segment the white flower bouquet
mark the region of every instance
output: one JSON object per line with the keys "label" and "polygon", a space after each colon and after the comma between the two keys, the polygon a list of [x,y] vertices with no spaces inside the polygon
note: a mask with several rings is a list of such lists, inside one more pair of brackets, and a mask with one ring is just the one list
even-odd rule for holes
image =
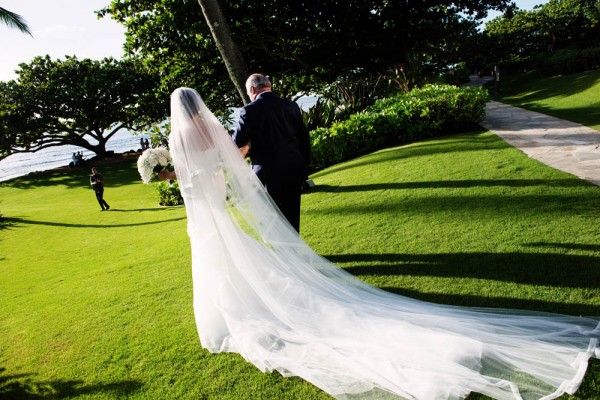
{"label": "white flower bouquet", "polygon": [[173,161],[168,150],[164,148],[151,148],[144,151],[137,161],[138,170],[144,184],[148,184],[154,175],[164,169],[171,167]]}

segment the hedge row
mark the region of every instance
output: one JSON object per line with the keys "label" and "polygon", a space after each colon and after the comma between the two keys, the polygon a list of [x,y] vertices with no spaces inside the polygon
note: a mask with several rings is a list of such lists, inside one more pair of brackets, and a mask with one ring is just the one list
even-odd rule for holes
{"label": "hedge row", "polygon": [[427,85],[422,88],[413,90],[409,93],[379,100],[365,111],[353,115],[347,120],[335,123],[330,128],[319,128],[311,132],[312,150],[312,170],[315,171],[354,157],[387,147],[415,141],[420,139],[453,133],[471,128],[484,117],[485,105],[489,98],[487,90],[480,87],[457,87],[449,85]]}
{"label": "hedge row", "polygon": [[510,75],[527,71],[536,70],[547,76],[564,75],[598,69],[600,68],[600,46],[595,48],[579,49],[563,49],[550,53],[544,53],[534,57],[522,60],[500,63],[500,72],[504,75]]}

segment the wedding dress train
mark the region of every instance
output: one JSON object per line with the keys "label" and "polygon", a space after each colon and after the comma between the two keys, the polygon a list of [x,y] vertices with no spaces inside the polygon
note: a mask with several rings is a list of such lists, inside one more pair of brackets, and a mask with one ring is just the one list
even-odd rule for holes
{"label": "wedding dress train", "polygon": [[285,376],[299,376],[339,399],[463,399],[471,392],[479,392],[496,399],[551,399],[576,390],[582,380],[589,357],[599,357],[600,328],[597,319],[524,311],[459,307],[429,303],[394,294],[369,286],[315,253],[297,234],[277,209],[227,133],[194,90],[180,87],[171,97],[172,127],[169,143],[186,208],[191,245],[195,317],[202,346],[212,352],[236,352],[263,371],[278,371]]}

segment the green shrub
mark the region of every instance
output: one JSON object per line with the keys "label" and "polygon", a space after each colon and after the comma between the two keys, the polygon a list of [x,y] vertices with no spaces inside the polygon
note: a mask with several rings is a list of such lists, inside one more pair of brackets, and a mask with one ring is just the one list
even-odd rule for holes
{"label": "green shrub", "polygon": [[470,72],[468,67],[463,63],[459,63],[449,72],[442,75],[440,78],[442,83],[453,85],[459,85],[470,81]]}
{"label": "green shrub", "polygon": [[406,79],[401,76],[397,76],[398,72],[394,75],[389,72],[385,74],[373,74],[362,71],[356,71],[341,76],[334,82],[325,86],[315,93],[318,97],[317,103],[307,111],[303,111],[304,122],[310,130],[321,128],[326,128],[337,122],[348,119],[351,115],[362,111],[374,104],[376,100],[396,93],[400,90]]}
{"label": "green shrub", "polygon": [[574,48],[557,50],[551,53],[545,52],[533,57],[509,62],[499,63],[501,75],[509,75],[536,70],[547,76],[565,75],[592,70],[600,69],[600,47],[592,47],[594,48],[578,49]]}
{"label": "green shrub", "polygon": [[155,190],[158,196],[159,201],[159,205],[166,206],[175,206],[183,204],[183,199],[180,192],[177,181],[175,181],[171,184],[164,182],[160,182],[155,185]]}
{"label": "green shrub", "polygon": [[572,49],[557,51],[549,55],[538,58],[538,70],[548,76],[563,75],[592,70],[600,68],[600,48],[589,48],[587,49]]}
{"label": "green shrub", "polygon": [[337,119],[336,112],[336,104],[319,97],[314,105],[308,111],[302,111],[304,122],[310,131],[322,127],[327,127],[334,123]]}
{"label": "green shrub", "polygon": [[402,93],[389,98],[378,100],[375,104],[364,111],[353,115],[347,120],[335,123],[328,128],[318,128],[311,132],[312,150],[312,170],[318,170],[351,158],[386,147],[414,141],[419,139],[457,132],[471,127],[483,118],[486,104],[489,97],[486,89],[479,87],[468,87],[460,88],[449,85],[427,85],[422,88],[414,90],[406,94]]}

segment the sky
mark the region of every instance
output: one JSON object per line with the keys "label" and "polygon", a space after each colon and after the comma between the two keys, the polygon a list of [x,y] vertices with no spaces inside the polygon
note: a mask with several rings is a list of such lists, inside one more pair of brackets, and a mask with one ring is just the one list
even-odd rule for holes
{"label": "sky", "polygon": [[[108,17],[99,20],[94,12],[110,4],[110,0],[0,0],[0,7],[21,15],[27,23],[34,37],[22,33],[18,30],[0,24],[0,49],[2,49],[0,61],[0,82],[17,78],[15,71],[20,63],[30,63],[34,57],[49,54],[52,59],[64,59],[66,55],[76,55],[79,59],[88,58],[97,60],[111,56],[118,59],[123,55],[122,47],[125,40],[123,27]],[[517,0],[516,4],[520,9],[531,10],[536,5],[545,3],[549,0]],[[490,13],[491,17],[499,13]]]}
{"label": "sky", "polygon": [[122,58],[125,28],[107,16],[99,20],[94,12],[101,9],[110,4],[110,0],[0,0],[0,7],[23,16],[34,37],[22,33],[17,29],[12,28],[0,23],[0,81],[7,81],[18,77],[14,72],[20,63],[28,63],[36,56],[42,56],[48,54],[54,59],[64,59],[66,55],[75,55],[79,58],[89,58],[98,60],[111,56],[118,59]]}

